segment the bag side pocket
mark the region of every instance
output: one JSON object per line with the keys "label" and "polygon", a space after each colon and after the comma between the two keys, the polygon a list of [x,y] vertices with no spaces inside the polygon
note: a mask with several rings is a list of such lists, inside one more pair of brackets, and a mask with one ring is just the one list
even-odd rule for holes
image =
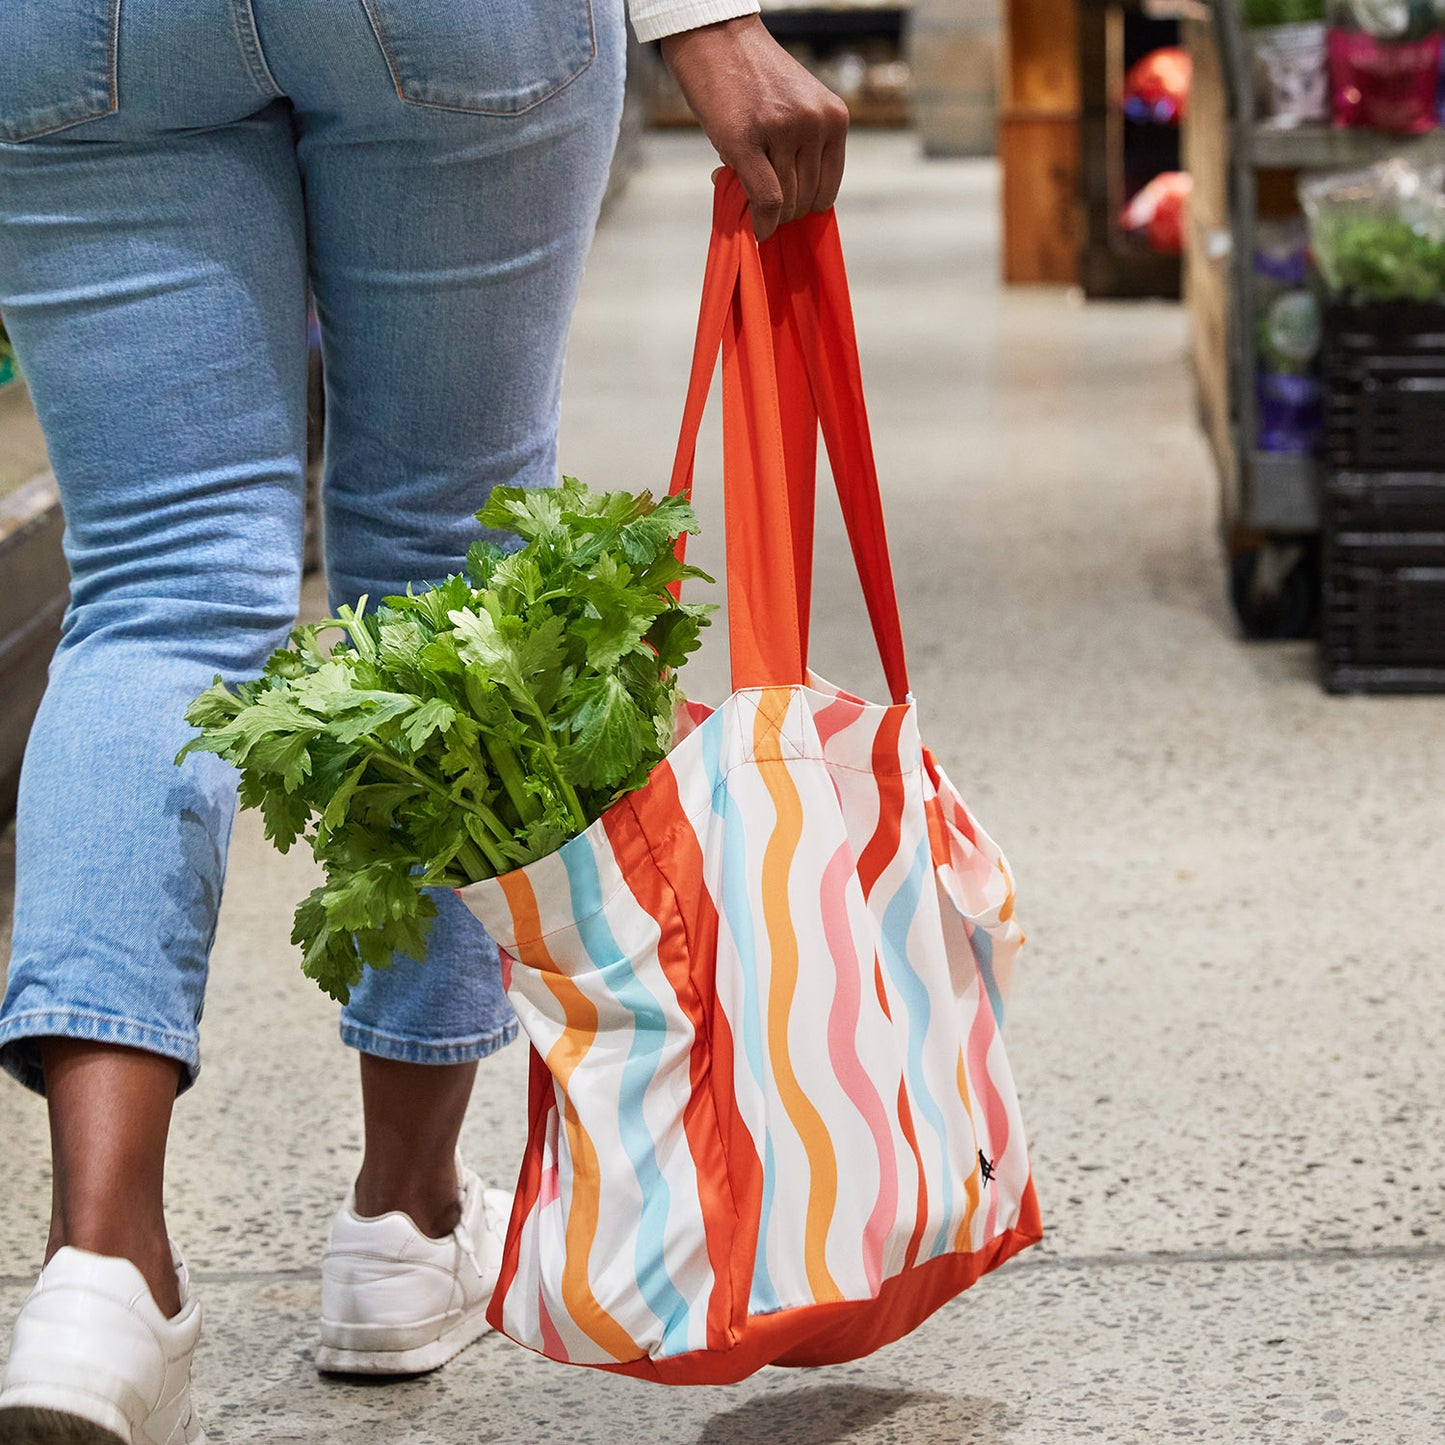
{"label": "bag side pocket", "polygon": [[46,0],[5,0],[0,5],[0,142],[15,143],[35,139],[114,112],[118,103],[117,66],[120,0],[69,0],[62,6]]}
{"label": "bag side pocket", "polygon": [[362,0],[400,99],[414,104],[484,115],[510,116],[526,112],[559,92],[589,67],[597,52],[591,0]]}

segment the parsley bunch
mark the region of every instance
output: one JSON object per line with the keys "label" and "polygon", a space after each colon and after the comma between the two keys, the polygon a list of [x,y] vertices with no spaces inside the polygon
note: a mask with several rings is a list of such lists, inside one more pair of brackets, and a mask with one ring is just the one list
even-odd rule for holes
{"label": "parsley bunch", "polygon": [[[535,861],[586,829],[619,796],[641,785],[672,746],[678,667],[697,646],[711,606],[678,602],[667,589],[684,578],[711,578],[675,559],[674,542],[698,526],[686,500],[616,492],[594,494],[570,477],[558,489],[495,488],[476,518],[483,528],[516,534],[524,545],[513,553],[480,539],[469,550],[466,573],[367,610],[365,598],[326,621],[298,628],[256,679],[230,689],[219,679],[193,702],[185,718],[201,732],[178,755],[212,751],[240,768],[240,805],[262,810],[267,837],[284,853],[304,835],[327,877],[298,907],[292,938],[303,950],[303,972],[343,1002],[367,965],[386,968],[394,951],[423,958],[434,905],[422,889],[461,886]],[[327,649],[321,635],[340,628],[348,645]]]}

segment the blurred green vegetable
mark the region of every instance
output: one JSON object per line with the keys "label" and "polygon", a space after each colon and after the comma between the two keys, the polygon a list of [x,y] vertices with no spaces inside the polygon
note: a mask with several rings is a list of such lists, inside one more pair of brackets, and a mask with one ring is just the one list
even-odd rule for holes
{"label": "blurred green vegetable", "polygon": [[1374,300],[1408,299],[1427,302],[1445,296],[1445,240],[1431,238],[1401,219],[1341,216],[1320,218],[1315,227],[1314,246],[1318,266],[1332,290],[1343,295]]}
{"label": "blurred green vegetable", "polygon": [[1261,27],[1322,21],[1325,19],[1325,0],[1243,0],[1241,9],[1244,22],[1249,27]]}

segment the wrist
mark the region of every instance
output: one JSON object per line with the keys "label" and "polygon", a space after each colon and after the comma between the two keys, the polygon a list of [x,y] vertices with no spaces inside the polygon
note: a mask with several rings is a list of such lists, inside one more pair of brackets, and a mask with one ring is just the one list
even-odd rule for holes
{"label": "wrist", "polygon": [[676,32],[661,38],[660,43],[662,58],[671,68],[673,58],[701,46],[706,46],[722,41],[730,44],[761,32],[764,36],[768,34],[760,14],[755,12]]}

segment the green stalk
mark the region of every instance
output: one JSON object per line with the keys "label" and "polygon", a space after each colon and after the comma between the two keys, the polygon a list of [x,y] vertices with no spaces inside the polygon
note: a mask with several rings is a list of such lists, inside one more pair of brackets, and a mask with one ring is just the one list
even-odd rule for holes
{"label": "green stalk", "polygon": [[362,743],[375,763],[383,767],[388,767],[442,799],[480,818],[501,843],[511,843],[512,835],[492,809],[479,802],[468,803],[456,797],[454,793],[437,784],[401,759],[363,738]]}
{"label": "green stalk", "polygon": [[494,856],[492,848],[482,849],[475,843],[469,840],[459,849],[454,861],[460,864],[467,874],[469,882],[496,875],[508,870],[510,865]]}
{"label": "green stalk", "polygon": [[516,753],[512,746],[499,738],[495,738],[484,731],[481,736],[484,748],[503,786],[517,813],[520,822],[525,824],[537,821],[542,815],[543,810],[539,799],[526,788],[526,779]]}
{"label": "green stalk", "polygon": [[556,759],[556,748],[548,722],[530,695],[526,700],[527,707],[537,725],[538,736],[535,755],[545,767],[567,806],[578,831],[584,831],[590,824],[576,791],[563,775]]}

